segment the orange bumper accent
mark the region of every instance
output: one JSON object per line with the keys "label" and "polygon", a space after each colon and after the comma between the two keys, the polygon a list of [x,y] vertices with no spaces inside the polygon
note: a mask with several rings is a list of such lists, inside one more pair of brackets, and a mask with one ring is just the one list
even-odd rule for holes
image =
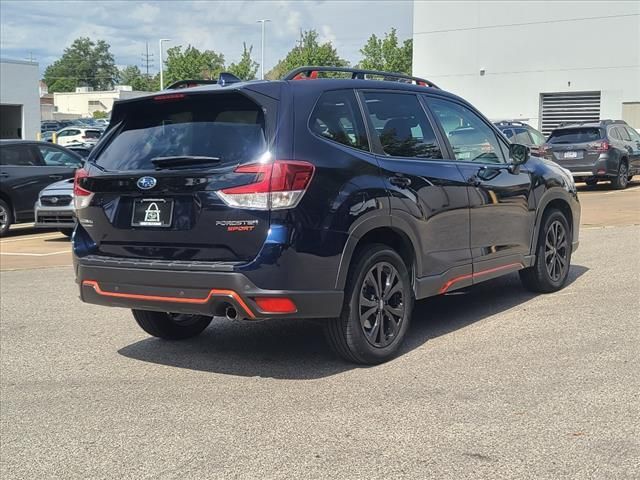
{"label": "orange bumper accent", "polygon": [[212,297],[219,296],[231,297],[234,301],[242,307],[249,318],[256,318],[251,310],[243,300],[235,291],[231,290],[211,289],[205,298],[192,298],[148,295],[116,292],[103,291],[97,281],[91,280],[84,280],[81,285],[93,288],[96,293],[102,296],[140,300],[144,300],[175,303],[205,304],[210,301]]}

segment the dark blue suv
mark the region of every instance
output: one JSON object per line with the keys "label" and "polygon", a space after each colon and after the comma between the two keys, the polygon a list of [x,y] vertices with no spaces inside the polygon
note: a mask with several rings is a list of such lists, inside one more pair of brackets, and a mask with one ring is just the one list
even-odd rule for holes
{"label": "dark blue suv", "polygon": [[508,143],[493,124],[466,102],[423,79],[381,72],[323,67],[306,67],[293,71],[280,81],[235,82],[226,74],[222,85],[206,85],[173,90],[116,103],[108,130],[76,177],[75,199],[79,223],[73,237],[75,270],[83,302],[130,308],[138,324],[149,334],[166,339],[184,339],[201,333],[216,315],[250,320],[270,318],[322,318],[330,345],[347,360],[368,364],[383,362],[397,353],[408,329],[415,300],[445,293],[518,270],[526,287],[539,292],[555,292],[566,283],[572,252],[577,248],[580,210],[572,175],[554,163],[529,155],[528,147]]}

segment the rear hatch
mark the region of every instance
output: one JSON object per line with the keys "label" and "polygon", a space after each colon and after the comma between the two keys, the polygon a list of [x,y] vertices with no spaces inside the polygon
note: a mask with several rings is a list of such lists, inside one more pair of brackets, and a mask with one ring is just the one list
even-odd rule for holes
{"label": "rear hatch", "polygon": [[88,162],[83,185],[90,201],[77,211],[83,228],[95,244],[95,253],[106,256],[163,260],[233,262],[246,261],[255,257],[263,244],[269,229],[269,209],[234,208],[223,201],[218,191],[256,182],[256,171],[242,165],[257,163],[269,155],[268,146],[272,141],[265,124],[274,120],[274,108],[269,113],[255,100],[237,91],[226,92],[167,93],[120,105],[114,111],[112,126]]}
{"label": "rear hatch", "polygon": [[598,159],[600,154],[607,150],[608,146],[604,138],[604,131],[596,127],[576,127],[559,129],[552,132],[547,142],[546,149],[546,156],[569,170],[576,171],[582,170],[590,171]]}

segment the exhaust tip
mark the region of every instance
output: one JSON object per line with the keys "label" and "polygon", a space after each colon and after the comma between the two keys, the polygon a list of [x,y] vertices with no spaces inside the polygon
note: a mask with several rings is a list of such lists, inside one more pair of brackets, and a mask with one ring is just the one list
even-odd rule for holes
{"label": "exhaust tip", "polygon": [[238,316],[237,310],[234,307],[230,306],[228,307],[227,307],[225,311],[225,315],[228,320],[236,320]]}

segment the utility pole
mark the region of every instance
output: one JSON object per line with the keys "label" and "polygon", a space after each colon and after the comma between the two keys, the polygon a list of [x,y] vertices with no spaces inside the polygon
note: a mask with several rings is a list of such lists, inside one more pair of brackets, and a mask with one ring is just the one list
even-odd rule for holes
{"label": "utility pole", "polygon": [[271,22],[271,20],[267,19],[261,19],[256,22],[257,23],[261,23],[261,59],[261,79],[264,80],[264,70],[265,58],[264,54],[265,50],[265,25],[267,22]]}
{"label": "utility pole", "polygon": [[153,64],[153,53],[149,53],[149,44],[150,43],[146,42],[146,53],[141,53],[142,59],[142,66],[143,70],[146,70],[146,79],[150,78],[150,74],[149,71],[151,66],[152,68]]}
{"label": "utility pole", "polygon": [[164,90],[163,71],[163,53],[162,46],[163,42],[167,42],[171,40],[169,39],[160,39],[159,42],[159,51],[160,73],[160,90]]}

